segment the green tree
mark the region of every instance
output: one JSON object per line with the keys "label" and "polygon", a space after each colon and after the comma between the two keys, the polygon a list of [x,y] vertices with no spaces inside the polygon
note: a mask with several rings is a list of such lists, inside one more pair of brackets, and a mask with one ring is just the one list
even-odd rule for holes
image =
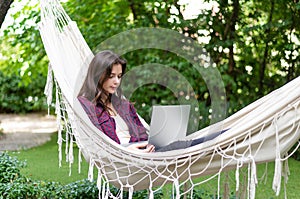
{"label": "green tree", "polygon": [[275,89],[299,75],[299,71],[296,67],[299,63],[299,28],[295,26],[300,17],[299,12],[299,1],[284,1],[280,0],[260,1],[247,1],[235,0],[231,1],[217,0],[217,6],[205,13],[199,15],[197,20],[202,21],[205,19],[205,24],[200,24],[199,29],[206,30],[210,30],[199,36],[205,36],[210,38],[209,42],[206,46],[222,74],[225,82],[228,99],[230,105],[229,114],[233,113],[251,102]]}
{"label": "green tree", "polygon": [[0,68],[1,72],[1,97],[0,110],[4,112],[23,112],[38,111],[46,109],[45,100],[43,93],[43,91],[45,84],[48,60],[46,56],[38,30],[38,26],[37,25],[40,20],[39,15],[39,10],[37,2],[32,2],[16,1],[12,4],[11,13],[6,18],[11,22],[6,28],[1,30],[1,41],[0,45],[1,51]]}
{"label": "green tree", "polygon": [[[83,0],[84,1],[68,0],[63,6],[72,19],[76,22],[91,49],[96,49],[97,45],[114,35],[133,28],[144,27],[160,27],[175,30],[198,41],[205,39],[207,42],[202,43],[210,54],[222,75],[226,88],[229,114],[233,113],[251,102],[275,89],[299,75],[299,28],[297,24],[300,17],[300,2],[295,0],[284,1],[284,0],[252,1],[238,0],[229,1],[221,0],[213,1],[207,0],[206,3],[212,3],[211,9],[203,10],[198,15],[191,19],[184,19],[184,10],[185,6],[176,1],[149,0],[145,1],[129,0],[103,1]],[[39,19],[39,6],[16,1],[11,6],[23,5],[22,9],[13,13],[14,23],[2,32],[1,50],[0,68],[5,75],[17,75],[21,77],[18,85],[27,87],[30,83],[39,99],[43,99],[42,88],[45,81],[48,61],[41,41],[37,26]],[[210,96],[203,80],[187,61],[170,52],[150,49],[145,49],[126,53],[125,57],[129,62],[129,69],[145,63],[157,63],[170,66],[177,70],[189,80],[195,92],[193,94],[199,102],[199,107],[205,118],[209,116]],[[132,99],[137,102],[136,106],[146,118],[152,104],[159,103],[176,103],[177,94],[172,93],[159,85],[147,85],[136,91]]]}

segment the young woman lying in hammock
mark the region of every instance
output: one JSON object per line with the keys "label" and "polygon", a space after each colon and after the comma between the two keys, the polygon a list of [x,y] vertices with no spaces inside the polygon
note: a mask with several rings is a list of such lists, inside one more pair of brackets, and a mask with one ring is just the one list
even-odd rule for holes
{"label": "young woman lying in hammock", "polygon": [[[95,126],[117,143],[126,146],[131,150],[136,150],[147,153],[157,151],[166,151],[185,148],[201,143],[205,140],[212,139],[221,133],[216,133],[209,137],[186,141],[177,141],[159,149],[155,149],[155,146],[142,141],[147,141],[148,137],[147,131],[140,120],[133,105],[127,100],[123,98],[120,86],[122,77],[124,75],[126,68],[126,61],[111,51],[103,51],[96,54],[89,66],[88,72],[84,84],[79,93],[78,98],[84,109]],[[133,144],[128,144],[129,143],[135,143]]]}

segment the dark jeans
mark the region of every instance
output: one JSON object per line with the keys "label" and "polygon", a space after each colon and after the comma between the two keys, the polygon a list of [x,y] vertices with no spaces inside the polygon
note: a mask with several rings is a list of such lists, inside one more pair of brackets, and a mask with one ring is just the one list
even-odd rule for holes
{"label": "dark jeans", "polygon": [[228,129],[224,130],[221,130],[223,131],[213,133],[207,136],[195,139],[194,140],[178,141],[173,142],[165,146],[158,148],[156,146],[155,151],[157,152],[161,152],[174,150],[187,148],[204,142],[207,141],[211,140],[215,138],[228,130]]}

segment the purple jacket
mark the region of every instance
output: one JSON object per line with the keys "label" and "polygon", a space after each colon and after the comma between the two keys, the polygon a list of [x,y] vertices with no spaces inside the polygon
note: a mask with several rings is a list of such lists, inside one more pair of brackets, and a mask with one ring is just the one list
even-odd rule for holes
{"label": "purple jacket", "polygon": [[[116,124],[114,119],[105,111],[101,105],[96,106],[83,96],[79,96],[78,99],[87,114],[94,125],[100,130],[113,140],[119,144],[121,143],[116,133]],[[144,127],[139,119],[135,109],[131,103],[126,100],[122,100],[120,105],[113,104],[117,112],[126,123],[128,125],[130,136],[130,142],[146,141],[148,139],[148,135],[146,132],[146,128]]]}

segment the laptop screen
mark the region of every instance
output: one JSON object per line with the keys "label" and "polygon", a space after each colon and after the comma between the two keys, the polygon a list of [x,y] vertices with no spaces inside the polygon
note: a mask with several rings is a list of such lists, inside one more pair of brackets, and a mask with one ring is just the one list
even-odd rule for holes
{"label": "laptop screen", "polygon": [[190,109],[190,105],[169,105],[165,106],[153,106],[150,126],[149,139],[149,143],[155,145],[153,146],[161,147],[165,146],[172,142],[179,140],[185,137],[186,135],[189,118]]}

